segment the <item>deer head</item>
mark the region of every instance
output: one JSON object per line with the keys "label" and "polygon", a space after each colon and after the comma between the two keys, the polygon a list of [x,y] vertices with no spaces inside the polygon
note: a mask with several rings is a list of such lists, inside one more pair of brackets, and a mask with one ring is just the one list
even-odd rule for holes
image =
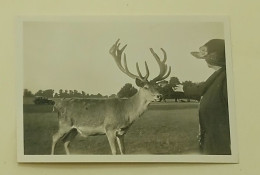
{"label": "deer head", "polygon": [[158,64],[160,69],[159,75],[151,80],[150,81],[148,80],[149,74],[149,69],[147,63],[145,62],[146,74],[147,75],[143,76],[140,71],[138,63],[136,63],[136,67],[138,75],[136,75],[130,72],[128,68],[126,59],[126,55],[124,52],[124,68],[122,65],[121,61],[122,57],[122,53],[123,53],[127,45],[123,46],[120,50],[120,47],[119,38],[111,48],[109,52],[113,57],[117,65],[121,71],[127,75],[135,80],[137,86],[140,87],[139,92],[138,92],[140,96],[149,102],[154,101],[160,101],[162,96],[158,91],[157,88],[158,87],[157,82],[161,81],[165,79],[170,75],[171,71],[171,67],[167,68],[169,67],[166,65],[167,56],[165,50],[161,48],[162,51],[164,55],[164,59],[161,61],[160,57],[156,54],[152,48],[149,48],[151,52]]}

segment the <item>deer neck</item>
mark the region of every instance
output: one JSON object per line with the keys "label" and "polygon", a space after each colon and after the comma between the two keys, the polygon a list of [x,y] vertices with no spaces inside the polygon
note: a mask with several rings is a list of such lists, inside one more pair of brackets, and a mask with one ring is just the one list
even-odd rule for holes
{"label": "deer neck", "polygon": [[129,115],[129,120],[131,123],[137,119],[146,111],[148,106],[151,102],[152,101],[147,100],[142,94],[142,92],[140,92],[140,89],[135,95],[128,99],[128,105],[132,107],[130,107],[128,113]]}

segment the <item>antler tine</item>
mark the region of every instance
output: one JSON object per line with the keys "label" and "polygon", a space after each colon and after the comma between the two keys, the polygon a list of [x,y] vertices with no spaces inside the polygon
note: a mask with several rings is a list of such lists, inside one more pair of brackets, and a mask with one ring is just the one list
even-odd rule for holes
{"label": "antler tine", "polygon": [[113,57],[116,63],[120,70],[124,72],[125,71],[121,63],[121,57],[123,49],[125,49],[127,45],[124,46],[121,50],[120,52],[119,47],[120,44],[119,41],[119,38],[115,43],[110,49],[109,52]]}
{"label": "antler tine", "polygon": [[136,63],[136,68],[139,75],[142,79],[144,78],[141,73],[139,67],[138,63]]}
{"label": "antler tine", "polygon": [[167,74],[166,74],[168,66],[167,68],[167,65],[165,63],[167,59],[167,56],[165,51],[162,47],[161,49],[164,55],[164,58],[162,62],[159,57],[154,51],[151,47],[150,50],[157,62],[159,66],[160,70],[160,71],[159,75],[152,80],[151,81],[155,82],[160,81],[167,78],[170,74],[171,72],[171,68],[170,66]]}
{"label": "antler tine", "polygon": [[162,47],[161,49],[164,55],[164,60],[161,62],[165,63],[167,59],[167,56],[165,51]]}
{"label": "antler tine", "polygon": [[139,68],[139,66],[137,62],[136,65],[137,71],[139,75],[142,79],[147,80],[149,76],[149,69],[146,61],[145,61],[146,75],[143,77]]}
{"label": "antler tine", "polygon": [[149,71],[147,63],[145,61],[146,74],[147,75],[143,76],[142,75],[139,68],[138,64],[136,65],[137,69],[138,75],[135,75],[129,71],[127,64],[126,58],[126,54],[124,52],[124,67],[123,67],[121,62],[122,56],[122,54],[127,46],[128,45],[123,46],[120,50],[119,47],[121,43],[119,43],[119,38],[112,46],[109,51],[109,52],[113,57],[117,65],[121,71],[130,77],[134,79],[138,79],[144,82],[148,81],[147,79],[149,75]]}
{"label": "antler tine", "polygon": [[121,48],[123,49],[119,49],[119,47],[121,43],[118,43],[117,48],[117,52],[119,56],[120,54],[120,58],[121,60],[121,56],[123,52],[127,46],[127,43],[126,45]]}
{"label": "antler tine", "polygon": [[162,77],[161,81],[162,80],[166,79],[170,74],[171,72],[171,66],[170,66],[167,74],[163,77]]}
{"label": "antler tine", "polygon": [[125,68],[123,72],[129,76],[134,79],[137,79],[135,78],[142,80],[142,77],[140,77],[131,73],[128,68],[126,59],[126,55],[124,52],[124,64]]}
{"label": "antler tine", "polygon": [[162,50],[164,54],[164,59],[165,60],[161,61],[159,56],[156,54],[152,48],[150,48],[151,53],[152,53],[156,60],[160,68],[160,74],[165,74],[167,69],[167,65],[165,64],[166,60],[167,56],[166,58],[166,53],[162,48]]}
{"label": "antler tine", "polygon": [[148,79],[149,75],[149,70],[146,60],[145,62],[146,74],[145,79]]}
{"label": "antler tine", "polygon": [[167,69],[167,65],[162,63],[165,63],[163,61],[161,62],[160,58],[159,57],[154,51],[151,47],[150,50],[157,62],[160,68],[160,74],[158,75],[165,74],[166,71],[164,70]]}
{"label": "antler tine", "polygon": [[159,64],[161,62],[159,57],[154,51],[151,47],[150,50],[153,55],[158,63]]}

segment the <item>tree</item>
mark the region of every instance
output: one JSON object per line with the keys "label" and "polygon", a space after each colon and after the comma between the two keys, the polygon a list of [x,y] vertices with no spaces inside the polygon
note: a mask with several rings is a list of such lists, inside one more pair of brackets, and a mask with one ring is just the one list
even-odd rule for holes
{"label": "tree", "polygon": [[74,90],[73,95],[73,97],[81,97],[83,95],[80,93],[76,90]]}
{"label": "tree", "polygon": [[174,88],[175,87],[180,84],[181,84],[178,78],[176,77],[171,77],[169,81],[170,86]]}
{"label": "tree", "polygon": [[69,97],[73,97],[73,90],[69,90],[69,94],[68,95]]}
{"label": "tree", "polygon": [[83,91],[82,91],[81,95],[84,99],[86,97],[86,93]]}
{"label": "tree", "polygon": [[65,90],[63,94],[64,99],[65,98],[69,97],[68,90]]}
{"label": "tree", "polygon": [[201,90],[204,83],[203,82],[199,83],[194,83],[191,81],[186,81],[181,84],[183,84],[183,88],[185,96],[187,99],[189,103],[190,99],[194,99],[195,100],[200,101],[201,95]]}
{"label": "tree", "polygon": [[102,98],[103,97],[99,92],[96,96],[96,98]]}
{"label": "tree", "polygon": [[85,98],[90,98],[90,96],[91,95],[87,94],[86,93]]}
{"label": "tree", "polygon": [[117,97],[116,94],[112,94],[107,98],[116,98]]}
{"label": "tree", "polygon": [[35,94],[35,96],[43,96],[43,90],[38,90]]}
{"label": "tree", "polygon": [[59,97],[62,98],[63,96],[63,90],[61,88],[59,91]]}
{"label": "tree", "polygon": [[57,94],[56,92],[54,95],[54,98],[58,98],[59,96],[58,92]]}
{"label": "tree", "polygon": [[163,100],[168,99],[169,99],[173,98],[174,94],[174,92],[170,84],[168,84],[162,87],[159,87],[158,90],[160,93],[161,94],[163,95]]}
{"label": "tree", "polygon": [[191,81],[186,81],[182,82],[182,84],[184,89],[190,86],[194,85],[195,84]]}
{"label": "tree", "polygon": [[137,93],[137,89],[132,86],[132,84],[128,83],[126,83],[120,90],[117,94],[118,97],[121,98],[128,98],[132,96]]}
{"label": "tree", "polygon": [[53,89],[46,89],[48,90],[45,90],[42,92],[42,96],[46,97],[51,98],[53,97],[54,91]]}
{"label": "tree", "polygon": [[32,92],[27,89],[24,89],[24,93],[23,96],[26,97],[33,97],[34,96]]}

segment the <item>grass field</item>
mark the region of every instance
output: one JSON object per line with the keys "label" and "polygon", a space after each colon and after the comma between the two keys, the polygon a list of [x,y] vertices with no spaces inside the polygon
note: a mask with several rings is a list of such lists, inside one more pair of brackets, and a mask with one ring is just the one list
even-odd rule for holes
{"label": "grass field", "polygon": [[[166,103],[153,103],[149,108],[147,112],[131,126],[125,137],[126,154],[183,154],[198,153],[198,143],[197,139],[198,129],[198,103],[180,103],[168,102]],[[44,105],[24,104],[24,155],[46,155],[50,154],[51,150],[52,135],[58,130],[58,124],[57,113],[52,112],[52,106]],[[111,154],[110,148],[106,136],[102,135],[103,136],[92,136],[85,138],[77,136],[70,145],[71,154]],[[57,154],[65,154],[62,142],[57,144],[55,152]]]}

